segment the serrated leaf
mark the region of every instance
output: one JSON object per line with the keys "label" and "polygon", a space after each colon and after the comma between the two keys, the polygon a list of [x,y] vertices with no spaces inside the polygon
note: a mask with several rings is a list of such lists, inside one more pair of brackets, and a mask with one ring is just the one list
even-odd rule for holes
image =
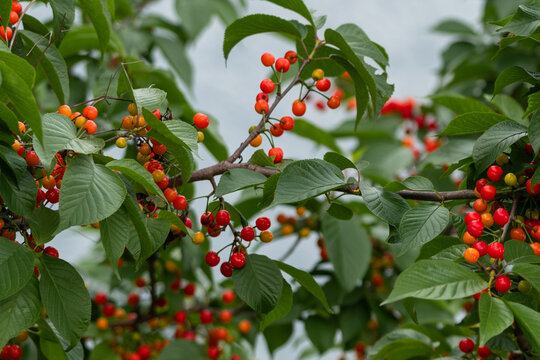
{"label": "serrated leaf", "polygon": [[62,30],[69,29],[73,23],[75,15],[75,0],[50,0],[50,4],[53,11],[53,21],[54,33],[57,34]]}
{"label": "serrated leaf", "polygon": [[455,237],[445,236],[439,236],[423,245],[418,256],[416,260],[427,259],[453,246],[462,244],[462,241]]}
{"label": "serrated leaf", "polygon": [[505,242],[505,246],[504,259],[508,265],[523,263],[540,263],[540,257],[536,256],[534,252],[531,247],[527,243],[512,239],[510,239]]}
{"label": "serrated leaf", "polygon": [[56,231],[60,223],[60,219],[58,211],[45,207],[41,206],[34,210],[31,216],[28,217],[28,221],[31,229],[34,240],[37,244],[43,244],[53,239],[56,233]]}
{"label": "serrated leaf", "polygon": [[310,274],[287,264],[279,261],[274,261],[280,269],[285,272],[291,276],[307,291],[317,298],[328,312],[332,312],[329,306],[325,295],[322,289],[318,283],[314,279]]}
{"label": "serrated leaf", "polygon": [[274,205],[280,204],[297,202],[317,196],[324,193],[347,185],[339,168],[325,161],[317,159],[309,159],[307,160],[301,160],[293,162],[284,169],[278,181],[273,202]]}
{"label": "serrated leaf", "polygon": [[231,169],[224,173],[221,177],[217,187],[214,195],[217,197],[221,197],[224,195],[246,188],[261,184],[267,181],[266,176],[252,170],[238,168],[240,169]]}
{"label": "serrated leaf", "polygon": [[197,153],[198,151],[198,133],[195,127],[183,121],[179,120],[171,120],[163,122],[172,133],[183,141],[192,152]]}
{"label": "serrated leaf", "polygon": [[497,30],[498,31],[510,32],[515,35],[522,36],[529,36],[533,34],[537,29],[540,25],[540,4],[534,2],[526,5],[524,4],[519,5],[517,11],[503,27]]}
{"label": "serrated leaf", "polygon": [[512,97],[505,94],[497,94],[491,99],[491,103],[496,107],[498,111],[505,115],[509,118],[518,122],[526,126],[528,125],[528,120],[523,119],[524,111],[521,104],[517,100]]}
{"label": "serrated leaf", "polygon": [[514,314],[516,320],[521,329],[525,334],[530,343],[537,353],[540,352],[540,312],[535,311],[528,307],[521,304],[509,301],[506,301],[506,303],[510,308]]}
{"label": "serrated leaf", "polygon": [[498,94],[501,90],[507,86],[516,82],[526,82],[533,85],[540,83],[540,73],[530,72],[521,67],[517,66],[513,66],[504,70],[498,75],[494,85],[493,93]]}
{"label": "serrated leaf", "polygon": [[531,115],[531,114],[540,110],[540,91],[538,91],[528,96],[528,106],[524,115],[523,115],[525,118]]}
{"label": "serrated leaf", "polygon": [[276,32],[291,35],[299,39],[302,36],[294,24],[284,19],[270,15],[256,14],[246,16],[235,21],[226,28],[224,37],[223,50],[225,60],[227,60],[231,50],[242,40],[247,37],[257,34],[269,32]]}
{"label": "serrated leaf", "polygon": [[76,270],[68,263],[64,260],[48,256],[41,256],[41,269],[40,292],[44,306],[50,319],[62,337],[67,340],[71,348],[75,346],[89,326],[91,314],[91,300],[83,280]]}
{"label": "serrated leaf", "polygon": [[420,260],[413,264],[399,275],[389,296],[381,305],[392,303],[405,298],[411,297],[424,299],[443,300],[457,299],[467,297],[487,288],[488,284],[480,277],[469,269],[463,266],[447,260]]}
{"label": "serrated leaf", "polygon": [[399,230],[401,241],[399,254],[403,254],[408,250],[417,247],[419,247],[433,239],[441,233],[446,227],[450,220],[450,212],[444,207],[437,204],[432,204],[422,203],[417,206],[407,211],[403,216],[400,223]]}
{"label": "serrated leaf", "polygon": [[357,166],[350,160],[344,156],[338,153],[334,152],[328,152],[324,155],[323,159],[327,162],[332,164],[343,170],[350,168],[351,169],[357,169]]}
{"label": "serrated leaf", "polygon": [[281,294],[279,300],[274,309],[267,314],[263,314],[259,330],[262,333],[266,327],[272,323],[282,318],[287,315],[290,311],[292,307],[293,303],[293,293],[290,285],[283,279],[283,285]]}
{"label": "serrated leaf", "polygon": [[260,149],[256,151],[255,151],[248,161],[248,163],[258,165],[260,166],[271,167],[275,168],[275,164],[273,162],[272,158],[267,155],[264,150]]}
{"label": "serrated leaf", "polygon": [[432,101],[447,108],[455,113],[459,115],[471,112],[479,112],[483,113],[488,112],[494,112],[490,107],[475,99],[458,96],[441,95],[432,97]]}
{"label": "serrated leaf", "polygon": [[315,25],[314,21],[310,12],[302,0],[265,0],[280,6],[293,11],[300,15],[310,22],[313,25]]}
{"label": "serrated leaf", "polygon": [[23,80],[29,88],[33,88],[36,76],[36,72],[32,65],[27,61],[20,57],[10,52],[6,45],[2,46],[0,44],[0,61],[4,62],[11,70]]}
{"label": "serrated leaf", "polygon": [[18,180],[17,182],[4,173],[0,173],[0,192],[5,203],[9,209],[15,213],[26,217],[31,216],[35,208],[37,193],[37,188],[33,176],[27,171],[25,171]]}
{"label": "serrated leaf", "polygon": [[236,294],[253,309],[259,313],[266,313],[272,310],[278,302],[282,290],[283,280],[280,270],[274,262],[264,255],[252,254],[246,256],[246,264],[240,269],[235,269],[232,277]]}
{"label": "serrated leaf", "polygon": [[490,112],[469,112],[453,118],[445,129],[439,134],[441,135],[450,136],[474,134],[484,132],[496,124],[505,121],[510,120],[509,118],[503,115]]}
{"label": "serrated leaf", "polygon": [[100,221],[110,216],[118,210],[122,204],[126,195],[126,188],[123,182],[118,175],[106,167],[102,165],[95,164],[90,156],[80,155],[71,161],[65,173],[60,193],[59,208],[62,228],[66,228],[70,226],[77,225],[88,224]]}
{"label": "serrated leaf", "polygon": [[330,261],[333,265],[336,276],[343,289],[350,291],[354,288],[358,281],[363,278],[369,267],[369,261],[371,254],[371,243],[368,235],[362,226],[359,217],[355,216],[349,220],[339,220],[330,216],[325,216],[322,220],[322,230],[325,240]]}
{"label": "serrated leaf", "polygon": [[434,186],[432,182],[428,179],[422,176],[411,176],[402,181],[402,184],[408,189],[422,191],[435,191]]}
{"label": "serrated leaf", "polygon": [[479,310],[478,310],[480,321],[479,334],[480,332],[479,342],[479,346],[482,346],[493,337],[501,333],[513,323],[514,318],[511,312],[502,300],[492,297],[487,293],[483,293],[480,298],[479,303]]}
{"label": "serrated leaf", "polygon": [[352,50],[359,58],[368,57],[374,60],[384,69],[388,64],[388,58],[385,52],[381,51],[382,48],[378,46],[370,40],[363,30],[358,25],[351,23],[347,23],[339,26],[336,30],[345,40],[351,48]]}
{"label": "serrated leaf", "polygon": [[41,302],[39,296],[38,278],[32,278],[21,290],[11,296],[0,301],[0,312],[3,316],[0,319],[0,349],[12,338],[20,334],[21,331],[33,325],[41,313]]}
{"label": "serrated leaf", "polygon": [[173,225],[174,225],[182,230],[191,239],[193,239],[194,233],[194,231],[186,226],[181,220],[178,216],[169,211],[163,210],[161,210],[158,214],[158,218],[160,218],[164,219],[168,221]]}
{"label": "serrated leaf", "polygon": [[325,130],[316,126],[310,122],[302,119],[295,119],[294,128],[290,132],[302,137],[309,139],[313,141],[317,144],[323,145],[337,152],[341,152],[341,150],[336,143],[334,138]]}
{"label": "serrated leaf", "polygon": [[[144,107],[145,108],[153,110],[159,108],[165,100],[167,96],[166,92],[160,89],[150,87],[148,88],[143,88],[133,89],[134,100],[137,106],[139,112],[142,112]],[[145,120],[148,122],[147,116],[144,116]],[[156,118],[155,114],[153,118]]]}
{"label": "serrated leaf", "polygon": [[492,164],[500,153],[523,137],[527,135],[527,128],[516,122],[512,121],[504,121],[493,126],[478,138],[473,148],[473,158],[477,166],[477,174],[483,171]]}
{"label": "serrated leaf", "polygon": [[89,154],[96,153],[104,147],[105,143],[103,139],[97,138],[84,138],[82,139],[77,136],[77,128],[73,122],[66,116],[59,114],[45,114],[43,117],[43,122],[48,125],[43,129],[43,141],[34,138],[34,148],[44,167],[49,171],[53,165],[53,160],[56,153],[61,150],[72,150],[80,154]]}
{"label": "serrated leaf", "polygon": [[180,339],[181,340],[175,340],[165,347],[159,356],[157,360],[174,360],[178,359],[180,353],[181,356],[191,360],[206,360],[207,358],[206,352],[203,346],[192,341]]}
{"label": "serrated leaf", "polygon": [[159,187],[155,182],[151,174],[142,166],[135,160],[131,159],[121,159],[117,160],[114,160],[106,164],[106,167],[115,170],[119,171],[127,178],[141,185],[147,189],[150,193],[158,196],[163,199],[164,197],[163,193]]}
{"label": "serrated leaf", "polygon": [[519,275],[529,282],[536,290],[540,291],[540,265],[531,264],[525,263],[518,263],[512,268],[512,272]]}
{"label": "serrated leaf", "polygon": [[85,14],[89,17],[96,32],[98,37],[101,49],[102,55],[106,52],[109,42],[111,34],[111,23],[110,14],[106,5],[103,1],[99,0],[80,0],[79,5]]}
{"label": "serrated leaf", "polygon": [[123,254],[128,241],[128,236],[126,235],[133,233],[135,230],[132,223],[127,218],[127,213],[124,207],[120,207],[115,213],[100,222],[100,237],[105,253],[113,268],[116,269],[118,261]]}
{"label": "serrated leaf", "polygon": [[410,209],[410,207],[406,201],[400,196],[392,192],[377,188],[368,186],[365,182],[361,182],[360,185],[361,194],[369,210],[375,215],[381,219],[398,228],[404,213]]}
{"label": "serrated leaf", "polygon": [[20,291],[29,281],[33,273],[33,262],[34,258],[32,254],[27,248],[20,244],[16,243],[4,238],[0,238],[0,301]]}

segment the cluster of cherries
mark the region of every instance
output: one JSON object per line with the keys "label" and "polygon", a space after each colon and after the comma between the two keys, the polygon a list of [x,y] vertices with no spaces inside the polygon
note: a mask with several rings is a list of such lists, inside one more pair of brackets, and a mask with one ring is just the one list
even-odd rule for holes
{"label": "cluster of cherries", "polygon": [[[22,11],[22,5],[17,1],[12,1],[12,6],[8,21],[10,25],[15,25],[19,20],[19,15]],[[4,26],[0,26],[0,37],[6,41],[10,40],[13,34],[13,31],[11,27],[4,28]]]}
{"label": "cluster of cherries", "polygon": [[[475,349],[475,345],[474,341],[468,338],[464,338],[466,339],[462,339],[459,343],[459,348],[463,353],[468,354],[472,353]],[[483,359],[488,357],[491,355],[492,351],[486,346],[480,346],[482,347],[478,347],[477,352],[478,356]]]}
{"label": "cluster of cherries", "polygon": [[0,353],[0,359],[5,360],[17,360],[21,358],[22,356],[22,350],[20,346],[18,345],[7,345],[2,348],[2,349]]}

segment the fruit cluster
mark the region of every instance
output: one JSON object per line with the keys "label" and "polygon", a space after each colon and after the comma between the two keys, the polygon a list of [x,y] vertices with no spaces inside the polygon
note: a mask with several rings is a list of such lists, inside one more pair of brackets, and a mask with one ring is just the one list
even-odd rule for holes
{"label": "fruit cluster", "polygon": [[2,348],[2,349],[0,353],[0,359],[5,360],[17,360],[21,358],[22,356],[22,350],[20,346],[18,345],[7,345]]}
{"label": "fruit cluster", "polygon": [[[22,5],[17,1],[12,1],[12,6],[8,22],[13,26],[15,26],[19,21],[19,15],[22,11]],[[9,26],[5,28],[4,26],[0,26],[0,37],[6,41],[8,41],[12,38],[13,32],[12,28]]]}

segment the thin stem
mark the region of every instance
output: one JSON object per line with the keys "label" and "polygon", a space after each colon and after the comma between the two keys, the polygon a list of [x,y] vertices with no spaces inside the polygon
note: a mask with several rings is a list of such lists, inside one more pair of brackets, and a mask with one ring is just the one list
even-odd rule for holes
{"label": "thin stem", "polygon": [[22,12],[16,25],[15,30],[13,33],[13,34],[9,48],[10,52],[11,51],[14,43],[15,38],[18,32],[18,29],[21,23],[24,16],[29,9],[36,1],[37,0],[32,0],[25,8]]}
{"label": "thin stem", "polygon": [[504,225],[503,230],[501,237],[501,242],[504,242],[504,240],[507,234],[511,223],[513,218],[515,217],[515,215],[517,207],[517,203],[518,203],[516,194],[514,192],[513,198],[513,202],[509,218],[508,222]]}

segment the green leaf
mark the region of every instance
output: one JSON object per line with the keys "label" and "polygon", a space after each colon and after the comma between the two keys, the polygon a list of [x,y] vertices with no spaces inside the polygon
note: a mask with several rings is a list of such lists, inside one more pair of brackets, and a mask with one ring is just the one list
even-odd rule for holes
{"label": "green leaf", "polygon": [[330,149],[340,153],[342,151],[336,143],[334,138],[326,131],[305,120],[301,119],[295,119],[294,128],[290,132],[302,137],[309,139],[313,141],[317,144],[324,145]]}
{"label": "green leaf", "polygon": [[478,312],[480,320],[479,334],[480,332],[479,341],[479,346],[485,345],[488,340],[501,333],[513,323],[514,318],[512,313],[502,300],[492,297],[487,293],[483,293],[480,298]]}
{"label": "green leaf", "polygon": [[194,233],[194,231],[186,226],[178,216],[173,213],[169,211],[163,210],[161,210],[158,214],[158,219],[163,219],[168,220],[171,224],[176,226],[181,229],[184,233],[188,235],[190,239],[193,239]]}
{"label": "green leaf", "polygon": [[529,282],[536,290],[540,291],[540,266],[531,264],[523,263],[518,263],[512,268],[512,272],[519,275]]}
{"label": "green leaf", "polygon": [[325,295],[322,289],[319,285],[314,279],[311,274],[279,261],[274,261],[280,269],[288,274],[296,280],[304,289],[310,293],[319,300],[326,310],[330,313],[332,312],[329,306]]}
{"label": "green leaf", "polygon": [[516,240],[510,239],[505,242],[505,246],[504,259],[508,265],[523,263],[540,263],[540,257],[536,256],[529,244]]}
{"label": "green leaf", "polygon": [[540,73],[530,72],[521,67],[517,66],[513,66],[506,69],[499,74],[496,79],[494,87],[493,94],[498,94],[502,89],[511,84],[518,82],[526,82],[533,85],[540,83]]}
{"label": "green leaf", "polygon": [[362,306],[364,304],[360,303],[359,305],[355,304],[351,306],[341,307],[340,312],[338,316],[339,326],[341,330],[344,342],[347,342],[359,335],[362,330],[366,328],[367,325],[370,318],[370,312],[369,308]]}
{"label": "green leaf", "polygon": [[505,94],[498,94],[491,99],[491,103],[496,107],[498,111],[505,115],[509,118],[518,122],[524,125],[528,125],[528,120],[523,119],[524,111],[521,104],[517,100],[512,97]]}
{"label": "green leaf", "polygon": [[455,113],[459,115],[466,113],[473,112],[494,112],[491,108],[479,101],[474,99],[458,96],[453,96],[444,95],[440,96],[435,96],[431,98],[434,103],[438,104],[447,108]]}
{"label": "green leaf", "polygon": [[33,88],[36,76],[36,72],[33,66],[29,62],[14,54],[12,54],[6,46],[4,50],[0,45],[0,61],[4,62],[10,69],[24,81],[29,88]]}
{"label": "green leaf", "polygon": [[11,211],[25,217],[31,216],[35,208],[37,193],[37,188],[33,176],[27,171],[25,171],[17,182],[4,173],[0,173],[0,194],[2,195],[4,202]]}
{"label": "green leaf", "polygon": [[494,125],[503,121],[510,120],[507,116],[490,112],[470,112],[460,115],[452,119],[445,129],[439,134],[442,136],[449,136],[475,134],[486,131]]}
{"label": "green leaf", "polygon": [[231,50],[242,40],[247,37],[257,34],[269,32],[275,32],[293,36],[297,38],[301,37],[300,33],[294,24],[284,19],[270,15],[257,14],[246,16],[235,21],[226,28],[224,37],[223,50],[225,60],[227,60]]}
{"label": "green leaf", "polygon": [[[100,40],[94,28],[89,25],[83,25],[71,29],[67,32],[58,49],[64,58],[70,57],[76,55],[82,51],[90,51],[101,47]],[[123,46],[117,35],[113,32],[109,43],[106,49],[109,51],[122,53],[124,51]]]}
{"label": "green leaf", "polygon": [[13,149],[0,145],[0,169],[6,172],[7,171],[12,180],[20,179],[27,170],[27,166],[26,162],[23,157],[18,155]]}
{"label": "green leaf", "polygon": [[450,220],[450,212],[444,207],[437,204],[432,204],[422,203],[417,206],[407,211],[403,216],[400,223],[399,230],[401,241],[399,254],[403,254],[408,250],[414,248],[419,247],[433,239],[441,233],[446,227]]}
{"label": "green leaf", "polygon": [[[168,152],[172,154],[178,162],[182,173],[183,183],[187,184],[193,170],[193,162],[190,154],[188,145],[171,131],[166,125],[148,110],[144,107],[143,113],[146,123],[152,127],[149,135],[155,138],[167,147]],[[137,102],[137,106],[139,106],[139,102]]]}
{"label": "green leaf", "polygon": [[108,341],[103,341],[94,347],[89,356],[89,360],[119,360],[121,359],[119,355],[113,352],[112,348]]}
{"label": "green leaf", "polygon": [[90,19],[97,34],[99,41],[101,49],[102,55],[103,56],[107,49],[109,42],[111,34],[111,23],[110,14],[105,3],[100,0],[80,0],[79,5],[83,11]]}
{"label": "green leaf", "polygon": [[345,186],[347,185],[339,168],[325,161],[317,159],[307,159],[293,162],[286,167],[283,172],[278,181],[273,205],[296,202],[311,198],[335,189]]}
{"label": "green leaf", "polygon": [[433,31],[438,32],[451,34],[466,35],[476,35],[475,30],[467,24],[459,20],[453,19],[447,19],[449,20],[444,20],[437,24],[433,29]]}
{"label": "green leaf", "polygon": [[336,202],[333,202],[327,210],[327,213],[337,219],[343,220],[347,220],[351,219],[353,215],[353,211],[347,207]]}
{"label": "green leaf", "polygon": [[3,103],[0,103],[0,122],[2,122],[6,124],[10,130],[17,134],[21,134],[20,133],[18,125],[18,120],[17,116]]}
{"label": "green leaf", "polygon": [[[143,108],[146,108],[152,110],[159,108],[163,103],[166,100],[167,94],[166,92],[160,89],[151,87],[147,88],[143,88],[133,89],[134,100],[137,106],[139,112],[143,112]],[[145,119],[148,123],[147,115],[143,114]],[[150,112],[149,114],[152,114],[153,118],[158,118]]]}
{"label": "green leaf", "polygon": [[128,242],[128,238],[127,234],[132,234],[135,230],[133,225],[127,218],[127,213],[124,207],[120,207],[115,213],[100,222],[100,234],[101,242],[104,248],[107,257],[114,269],[117,269],[117,262],[123,254],[126,246]]}
{"label": "green leaf", "polygon": [[337,278],[343,289],[350,291],[354,288],[358,281],[362,279],[366,273],[369,267],[369,261],[371,254],[371,244],[368,234],[363,228],[359,217],[355,216],[349,220],[339,220],[330,216],[325,216],[322,220],[322,230],[326,243],[328,254]]}
{"label": "green leaf", "polygon": [[255,254],[246,255],[246,264],[240,269],[233,270],[233,279],[235,292],[241,299],[258,313],[266,313],[272,310],[278,302],[282,289],[283,283],[283,279],[280,271],[276,264],[266,256]]}
{"label": "green leaf", "polygon": [[292,323],[286,323],[284,324],[278,324],[272,325],[266,328],[264,332],[264,336],[270,353],[273,354],[275,350],[285,344],[293,334],[293,328]]}
{"label": "green leaf", "polygon": [[535,311],[528,307],[521,304],[509,301],[506,301],[506,303],[510,308],[514,314],[516,320],[521,329],[524,333],[530,343],[537,353],[540,352],[540,312]]}
{"label": "green leaf", "polygon": [[527,135],[527,128],[516,122],[512,121],[504,121],[493,126],[480,136],[476,142],[473,149],[473,158],[477,166],[476,172],[479,173],[483,171],[494,162],[498,155],[521,138]]}
{"label": "green leaf", "polygon": [[349,169],[357,169],[356,165],[350,160],[344,156],[338,153],[334,152],[328,152],[324,155],[323,159],[327,162],[332,164],[336,166],[340,169],[342,170]]}
{"label": "green leaf", "polygon": [[422,191],[434,191],[435,189],[433,183],[428,179],[422,176],[412,176],[402,181],[402,184],[408,189]]}
{"label": "green leaf", "polygon": [[141,259],[141,243],[150,244],[151,242],[149,233],[145,223],[143,220],[144,216],[141,211],[135,199],[130,196],[126,196],[123,204],[128,214],[128,216],[135,228],[137,236],[136,242],[134,238],[128,239],[127,248],[137,261],[137,264],[141,264],[145,259]]}
{"label": "green leaf", "polygon": [[363,57],[368,57],[374,60],[383,68],[388,65],[388,57],[385,52],[381,51],[382,48],[371,41],[365,33],[358,25],[351,23],[347,23],[339,26],[336,30],[344,39],[358,58],[363,59]]}
{"label": "green leaf", "polygon": [[197,153],[198,151],[198,133],[195,127],[183,121],[179,120],[171,120],[163,122],[172,133],[183,141],[192,152]]}
{"label": "green leaf", "polygon": [[[424,345],[431,344],[430,338],[422,333],[412,329],[398,329],[388,333],[383,336],[371,347],[367,353],[367,360],[377,359],[381,359],[381,351],[386,350],[383,352],[387,353],[389,345],[397,344],[394,342],[397,340],[414,340],[416,345],[421,348],[420,342],[424,344]],[[401,348],[401,346],[396,346],[396,348]],[[414,355],[409,358],[415,358]],[[386,355],[384,358],[386,359]]]}
{"label": "green leaf", "polygon": [[363,180],[360,184],[360,188],[362,196],[369,210],[375,215],[384,221],[398,228],[404,213],[410,209],[410,207],[406,201],[400,196],[392,192],[374,187],[369,187]]}
{"label": "green leaf", "polygon": [[41,206],[34,210],[31,216],[28,217],[28,221],[31,229],[34,240],[37,244],[43,244],[53,239],[56,233],[56,231],[60,223],[60,219],[58,211],[45,207]]}
{"label": "green leaf", "polygon": [[180,42],[165,37],[157,36],[154,39],[164,56],[176,73],[189,88],[192,84],[192,76],[193,70],[189,59],[187,56],[185,46]]}
{"label": "green leaf", "polygon": [[0,238],[0,301],[20,291],[29,281],[33,273],[33,263],[34,258],[32,252],[30,251],[24,246],[4,238]]}
{"label": "green leaf", "polygon": [[41,269],[40,292],[44,306],[50,319],[62,337],[68,341],[71,347],[75,346],[85,332],[89,325],[91,314],[91,301],[83,280],[76,270],[68,263],[64,260],[48,256],[41,256]]}
{"label": "green leaf", "polygon": [[24,39],[27,47],[32,49],[31,55],[35,62],[39,61],[39,65],[48,79],[51,86],[57,97],[60,104],[64,104],[68,102],[69,96],[69,79],[67,67],[64,59],[55,46],[49,46],[48,41],[44,41],[41,35],[25,30],[24,30],[19,33]]}
{"label": "green leaf", "polygon": [[106,167],[115,170],[120,171],[124,176],[133,181],[140,184],[152,194],[155,194],[163,199],[164,195],[153,179],[152,175],[141,165],[135,160],[131,159],[122,159],[118,160],[114,160],[106,164]]}
{"label": "green leaf", "polygon": [[224,173],[221,177],[218,185],[216,189],[215,196],[218,197],[246,188],[261,184],[267,181],[266,176],[252,170],[239,168],[241,169],[231,169]]}
{"label": "green leaf", "polygon": [[100,221],[114,214],[121,206],[126,196],[126,189],[124,183],[116,173],[102,165],[95,164],[90,156],[79,155],[71,161],[65,173],[60,194],[59,208],[62,228],[66,228],[70,226],[77,225],[88,224]]}
{"label": "green leaf", "polygon": [[1,25],[5,27],[8,25],[9,21],[9,16],[11,12],[12,6],[12,1],[6,0],[0,0],[0,16],[2,17],[2,21]]}
{"label": "green leaf", "polygon": [[528,129],[528,133],[531,144],[533,147],[535,154],[539,152],[540,150],[540,111],[536,111],[538,112],[535,112],[530,121],[530,123]]}
{"label": "green leaf", "polygon": [[443,300],[457,299],[467,297],[487,288],[487,282],[469,269],[463,266],[447,260],[421,260],[413,264],[399,275],[389,296],[381,305],[392,303],[405,298],[411,297],[424,299]]}
{"label": "green leaf", "polygon": [[43,140],[43,133],[40,113],[31,89],[24,80],[20,76],[4,63],[0,61],[0,69],[2,77],[2,81],[0,90],[0,94],[4,96],[10,101],[13,106],[13,110],[18,117],[25,120],[32,129],[37,139]]}
{"label": "green leaf", "polygon": [[206,360],[207,358],[206,352],[203,346],[192,341],[180,339],[181,340],[175,340],[165,347],[159,356],[157,360],[175,360],[179,358],[179,354],[187,359],[194,360]]}
{"label": "green leaf", "polygon": [[515,35],[522,36],[529,36],[533,34],[537,29],[540,25],[540,3],[533,3],[526,5],[523,4],[518,6],[517,12],[511,17],[509,22],[506,25],[496,31],[510,32]]}
{"label": "green leaf", "polygon": [[321,355],[323,353],[334,345],[334,341],[335,335],[337,329],[334,323],[331,321],[318,315],[313,315],[308,317],[305,321],[305,330],[308,337]]}
{"label": "green leaf", "polygon": [[427,259],[437,255],[446,250],[454,246],[463,244],[462,241],[455,237],[447,236],[439,236],[423,245],[418,256],[416,260]]}
{"label": "green leaf", "polygon": [[531,115],[531,114],[540,110],[540,91],[538,91],[528,96],[528,106],[524,115],[523,115],[525,118]]}
{"label": "green leaf", "polygon": [[0,312],[3,316],[0,319],[0,349],[12,338],[18,335],[23,330],[33,325],[41,313],[41,302],[39,296],[38,278],[32,278],[20,291],[11,296],[0,301]]}
{"label": "green leaf", "polygon": [[37,154],[45,168],[50,171],[52,167],[55,154],[61,150],[72,150],[80,154],[92,154],[97,152],[105,146],[104,140],[100,138],[78,138],[77,133],[78,129],[70,119],[63,115],[50,113],[43,116],[43,122],[48,125],[43,129],[43,141],[34,138],[34,147]]}
{"label": "green leaf", "polygon": [[267,155],[264,150],[260,149],[256,151],[255,151],[251,157],[248,161],[248,163],[258,165],[260,166],[271,167],[275,168],[275,164],[273,162],[272,158]]}
{"label": "green leaf", "polygon": [[146,217],[144,219],[146,227],[148,230],[150,242],[141,241],[141,256],[137,265],[140,266],[144,260],[145,260],[157,251],[163,245],[170,230],[170,225],[168,220],[157,218]]}
{"label": "green leaf", "polygon": [[259,331],[263,332],[266,327],[272,323],[282,318],[287,315],[290,311],[292,307],[293,303],[293,293],[290,285],[283,279],[283,285],[281,295],[278,302],[272,311],[271,310],[268,314],[264,314],[263,313]]}
{"label": "green leaf", "polygon": [[53,21],[54,33],[57,34],[62,30],[69,29],[73,23],[75,15],[75,0],[50,0],[49,2],[52,8],[53,14]]}
{"label": "green leaf", "polygon": [[381,349],[373,358],[378,359],[382,359],[395,360],[404,358],[408,359],[419,358],[430,358],[435,353],[431,346],[421,341],[415,339],[401,338],[393,341]]}
{"label": "green leaf", "polygon": [[302,0],[266,0],[282,7],[293,11],[300,15],[310,22],[311,24],[315,26],[314,21],[310,12]]}

